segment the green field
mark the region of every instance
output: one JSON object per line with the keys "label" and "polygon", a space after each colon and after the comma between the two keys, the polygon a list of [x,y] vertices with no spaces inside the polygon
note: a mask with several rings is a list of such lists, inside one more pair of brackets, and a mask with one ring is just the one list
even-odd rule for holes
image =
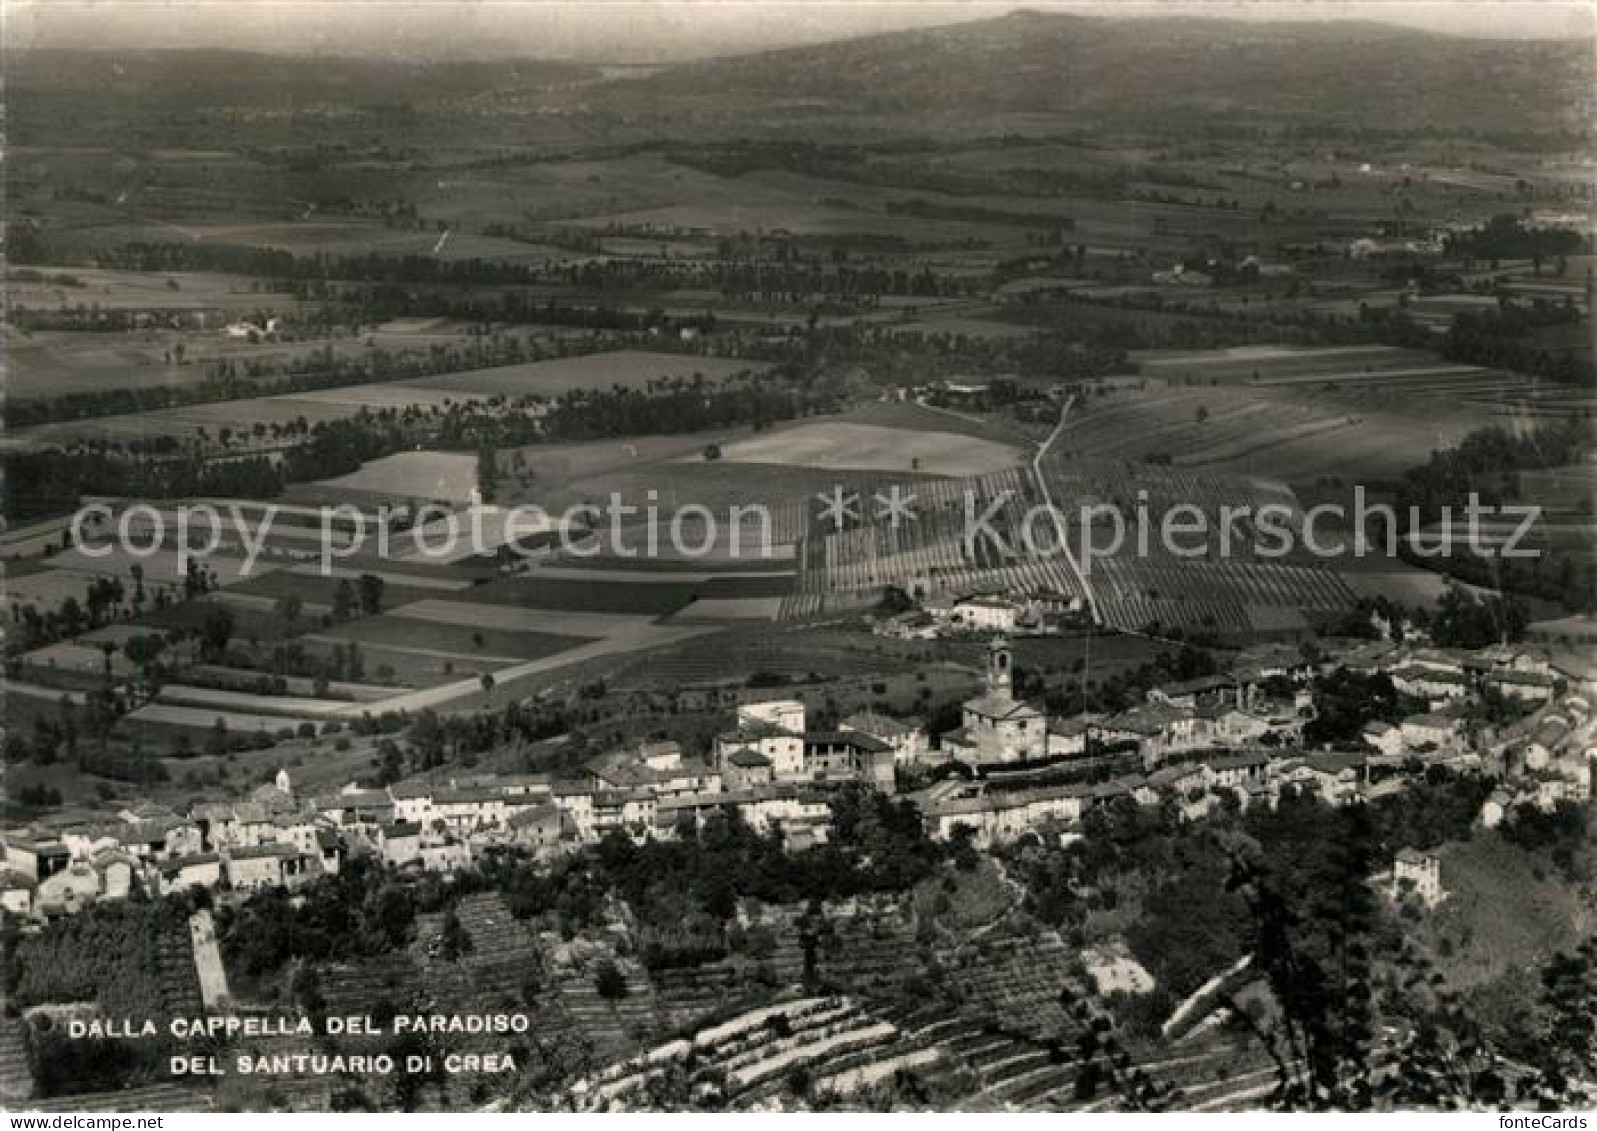
{"label": "green field", "polygon": [[414,652],[419,655],[441,654],[453,658],[488,658],[513,661],[538,659],[577,647],[592,638],[424,622],[401,615],[385,614],[317,631],[314,637],[349,641]]}
{"label": "green field", "polygon": [[729,463],[757,463],[831,470],[901,472],[958,476],[977,475],[1001,470],[1021,462],[1022,454],[1014,448],[953,432],[917,431],[838,421],[825,421],[778,430],[722,447],[720,458]]}

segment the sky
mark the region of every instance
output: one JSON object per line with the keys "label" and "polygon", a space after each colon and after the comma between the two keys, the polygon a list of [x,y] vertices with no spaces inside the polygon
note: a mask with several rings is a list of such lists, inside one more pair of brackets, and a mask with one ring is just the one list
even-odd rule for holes
{"label": "sky", "polygon": [[1173,13],[1248,19],[1370,19],[1458,35],[1515,37],[1591,36],[1597,26],[1597,0],[1,0],[6,47],[224,47],[277,53],[419,58],[500,58],[517,56],[584,61],[672,61],[804,44],[893,30],[996,16],[1020,7],[1148,19]]}

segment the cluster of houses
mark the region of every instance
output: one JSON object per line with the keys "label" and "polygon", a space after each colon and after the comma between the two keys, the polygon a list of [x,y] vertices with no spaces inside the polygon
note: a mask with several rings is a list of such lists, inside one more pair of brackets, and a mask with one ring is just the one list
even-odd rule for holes
{"label": "cluster of houses", "polygon": [[160,805],[145,803],[120,810],[108,821],[3,830],[4,867],[0,879],[0,908],[14,915],[46,918],[75,912],[94,902],[126,898],[136,887],[157,895],[198,887],[251,891],[269,887],[293,887],[339,870],[349,847],[334,827],[317,818],[315,806],[296,801],[286,772],[280,772],[274,783],[258,787],[245,802],[196,804],[186,816]]}
{"label": "cluster of houses", "polygon": [[[111,821],[4,829],[0,908],[19,917],[49,918],[142,889],[158,895],[196,887],[241,892],[300,885],[338,870],[351,855],[371,855],[398,869],[452,872],[497,849],[555,855],[621,832],[640,842],[689,834],[716,814],[734,811],[752,828],[797,849],[828,839],[831,788],[851,782],[894,793],[906,780],[934,781],[910,794],[934,837],[968,835],[982,846],[1008,841],[1052,823],[1070,825],[1095,807],[1126,797],[1141,805],[1173,804],[1182,820],[1199,820],[1220,805],[1276,804],[1285,791],[1309,792],[1336,806],[1366,801],[1403,788],[1413,772],[1435,765],[1495,775],[1500,783],[1479,817],[1489,827],[1514,818],[1521,807],[1590,802],[1597,733],[1590,680],[1571,680],[1533,652],[1503,647],[1462,654],[1413,642],[1362,644],[1313,663],[1295,646],[1268,643],[1240,653],[1226,673],[1151,687],[1140,704],[1122,712],[1058,718],[1015,696],[1011,645],[1000,635],[988,643],[984,687],[962,706],[961,726],[937,735],[876,712],[856,713],[828,729],[810,729],[804,703],[796,699],[753,701],[737,706],[733,727],[715,736],[705,757],[689,757],[676,742],[648,742],[592,758],[575,774],[428,775],[377,789],[349,786],[330,796],[300,798],[285,771],[241,801],[197,803],[185,815],[149,803],[123,809]],[[1303,751],[1303,726],[1316,713],[1311,677],[1338,668],[1381,673],[1427,709],[1393,724],[1369,723],[1356,750]],[[1517,721],[1497,728],[1470,721],[1467,707],[1485,694],[1520,704]]]}
{"label": "cluster of houses", "polygon": [[507,847],[545,856],[599,841],[618,829],[637,840],[666,839],[701,826],[716,814],[734,810],[752,829],[797,848],[826,840],[830,824],[827,788],[858,780],[892,792],[898,768],[923,756],[920,730],[869,712],[845,719],[833,730],[810,730],[804,705],[794,699],[749,703],[737,709],[736,728],[717,737],[707,759],[687,758],[676,742],[651,742],[593,758],[576,775],[520,774],[411,779],[378,790],[349,786],[331,796],[299,798],[286,771],[241,802],[199,802],[186,815],[150,803],[123,810],[107,821],[0,831],[5,854],[0,908],[17,916],[47,918],[75,912],[96,901],[123,899],[137,886],[155,895],[199,888],[248,892],[268,887],[292,888],[338,870],[350,855],[373,855],[394,868],[447,872],[467,867],[484,852]]}
{"label": "cluster of houses", "polygon": [[[1265,645],[1243,652],[1228,673],[1151,688],[1142,704],[1115,714],[1056,719],[1012,695],[1009,647],[997,640],[990,649],[986,692],[964,704],[962,727],[940,736],[939,750],[931,755],[987,770],[975,778],[949,777],[914,796],[935,836],[969,835],[980,846],[1012,840],[1049,823],[1074,823],[1095,807],[1126,797],[1142,805],[1174,804],[1181,819],[1195,820],[1230,801],[1243,808],[1261,802],[1274,806],[1286,790],[1310,793],[1335,806],[1363,802],[1403,788],[1411,773],[1437,764],[1459,772],[1491,772],[1503,783],[1482,808],[1481,823],[1492,828],[1528,804],[1547,811],[1561,802],[1589,803],[1597,754],[1597,717],[1591,712],[1591,689],[1561,676],[1538,653],[1502,646],[1464,652],[1388,643],[1355,646],[1316,665],[1290,645]],[[1303,752],[1302,727],[1316,712],[1310,677],[1339,667],[1388,674],[1397,690],[1428,708],[1392,724],[1377,721],[1364,726],[1358,749]],[[1529,713],[1507,727],[1472,726],[1467,708],[1484,695],[1497,695]],[[1070,770],[1119,754],[1140,769],[1104,780],[1084,781]]]}
{"label": "cluster of houses", "polygon": [[1018,595],[984,592],[953,594],[922,595],[918,607],[891,615],[876,617],[871,620],[872,631],[877,635],[896,639],[923,640],[970,634],[1001,634],[1007,636],[1047,635],[1059,633],[1064,625],[1079,622],[1085,613],[1081,597],[1050,590],[1040,589]]}
{"label": "cluster of houses", "polygon": [[1306,680],[1313,669],[1296,649],[1273,644],[1246,652],[1231,673],[1165,685],[1151,690],[1142,704],[1116,714],[1083,714],[1068,718],[1050,718],[1041,709],[1014,696],[1012,652],[1006,640],[999,638],[989,644],[985,691],[962,706],[962,726],[939,736],[938,749],[929,758],[978,766],[1008,765],[1097,753],[1138,752],[1149,769],[1182,752],[1255,742],[1283,745],[1298,740],[1311,706],[1306,690],[1285,701],[1268,694],[1274,678]]}

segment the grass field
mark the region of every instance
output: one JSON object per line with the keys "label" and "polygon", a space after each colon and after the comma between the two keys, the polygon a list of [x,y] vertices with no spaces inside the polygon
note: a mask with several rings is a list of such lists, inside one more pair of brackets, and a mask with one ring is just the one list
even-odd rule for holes
{"label": "grass field", "polygon": [[274,642],[288,639],[303,629],[303,625],[290,626],[267,605],[255,606],[228,601],[223,594],[214,594],[208,597],[175,605],[165,609],[146,613],[138,622],[153,628],[181,628],[198,632],[208,615],[219,605],[224,606],[233,618],[232,640],[242,642]]}
{"label": "grass field", "polygon": [[[5,282],[11,305],[39,309],[93,305],[106,310],[255,310],[264,306],[282,307],[296,303],[291,293],[262,290],[261,281],[252,277],[198,272],[168,272],[148,273],[88,267],[29,266],[27,273],[38,273],[43,279],[16,277],[22,273],[14,270]],[[65,285],[51,280],[66,276],[80,285]]]}
{"label": "grass field", "polygon": [[411,499],[420,498],[456,503],[466,503],[477,485],[476,457],[469,454],[424,451],[420,452],[403,452],[366,463],[357,472],[321,482],[323,487],[340,492],[366,492]]}
{"label": "grass field", "polygon": [[1439,963],[1453,989],[1466,989],[1516,970],[1539,968],[1557,952],[1570,950],[1597,928],[1597,909],[1555,873],[1548,863],[1507,842],[1495,832],[1479,832],[1468,841],[1446,845],[1441,854],[1440,880],[1448,897],[1421,928],[1429,941],[1450,940],[1451,955]]}
{"label": "grass field", "polygon": [[8,563],[4,584],[5,601],[9,608],[32,605],[42,610],[57,607],[69,597],[84,601],[91,579],[75,572],[53,569],[34,571],[22,576],[13,575]]}
{"label": "grass field", "polygon": [[721,459],[730,463],[757,463],[827,469],[910,472],[956,476],[985,474],[1021,463],[1021,454],[1017,449],[985,440],[949,432],[922,432],[837,421],[808,423],[723,446]]}
{"label": "grass field", "polygon": [[[254,576],[226,590],[228,596],[257,597],[267,601],[275,602],[291,595],[299,597],[305,605],[331,607],[339,586],[347,578],[323,575],[316,571],[281,570]],[[385,610],[438,595],[439,589],[396,582],[385,582],[382,602]]]}
{"label": "grass field", "polygon": [[1526,471],[1517,473],[1521,496],[1528,501],[1533,501],[1550,510],[1591,510],[1597,502],[1597,461],[1538,471]]}
{"label": "grass field", "polygon": [[[586,643],[594,638],[511,630],[490,625],[451,624],[415,619],[397,610],[393,613],[362,619],[319,631],[313,635],[320,638],[351,641],[411,651],[423,655],[439,655],[451,658],[489,658],[505,662],[539,659]],[[494,621],[502,625],[504,620],[495,616]]]}
{"label": "grass field", "polygon": [[636,615],[661,616],[680,610],[701,588],[693,582],[673,581],[642,582],[626,579],[608,581],[580,580],[569,576],[548,578],[534,575],[500,579],[460,594],[460,601],[487,606],[501,605],[534,610],[576,611]]}

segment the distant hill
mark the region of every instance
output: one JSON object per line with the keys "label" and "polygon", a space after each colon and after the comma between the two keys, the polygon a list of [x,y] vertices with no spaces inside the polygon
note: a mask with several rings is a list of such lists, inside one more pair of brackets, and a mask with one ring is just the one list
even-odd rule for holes
{"label": "distant hill", "polygon": [[544,61],[444,62],[396,61],[326,57],[292,57],[238,50],[202,48],[178,50],[97,50],[55,49],[10,51],[5,58],[8,86],[29,100],[92,95],[113,101],[130,100],[137,106],[156,112],[175,112],[222,106],[236,108],[306,106],[321,103],[344,105],[421,101],[511,87],[528,87],[598,75],[594,68]]}
{"label": "distant hill", "polygon": [[1181,129],[1188,123],[1336,125],[1350,128],[1474,130],[1488,132],[1571,128],[1589,125],[1594,73],[1591,42],[1462,39],[1365,22],[1269,23],[1204,19],[1122,20],[1022,11],[998,18],[674,67],[635,85],[663,96],[721,97],[757,110],[761,103],[802,103],[810,112],[1071,115],[1082,124]]}

